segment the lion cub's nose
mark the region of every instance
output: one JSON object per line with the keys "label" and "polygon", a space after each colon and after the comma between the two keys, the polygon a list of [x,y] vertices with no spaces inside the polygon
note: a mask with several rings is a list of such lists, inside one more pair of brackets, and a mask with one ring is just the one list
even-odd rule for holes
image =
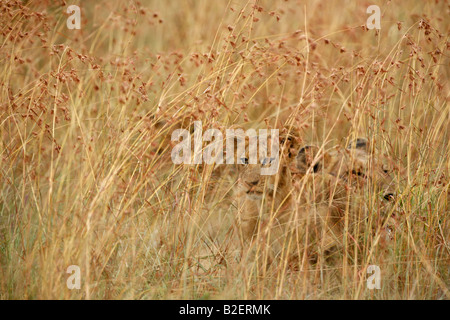
{"label": "lion cub's nose", "polygon": [[392,193],[388,193],[384,195],[384,199],[390,201],[390,200],[394,200],[394,194]]}

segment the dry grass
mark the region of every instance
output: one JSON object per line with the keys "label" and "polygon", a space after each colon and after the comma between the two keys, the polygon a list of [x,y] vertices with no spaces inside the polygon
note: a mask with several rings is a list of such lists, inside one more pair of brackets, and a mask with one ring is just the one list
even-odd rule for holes
{"label": "dry grass", "polygon": [[[447,1],[262,1],[211,1],[207,0],[137,1],[81,1],[82,30],[67,30],[64,4],[38,0],[0,2],[0,118],[1,156],[0,179],[0,299],[149,299],[196,298],[315,299],[436,299],[449,298],[449,167],[449,26]],[[355,136],[371,137],[378,151],[390,157],[398,183],[398,196],[388,215],[396,215],[399,226],[392,244],[382,250],[379,233],[366,231],[356,245],[342,251],[341,265],[316,264],[307,270],[276,269],[262,275],[254,264],[237,261],[232,229],[235,210],[231,200],[235,179],[230,173],[217,177],[209,167],[172,165],[169,135],[176,128],[194,119],[202,121],[205,128],[228,128],[234,125],[257,128],[285,124],[297,126],[305,143],[342,145]],[[378,4],[382,12],[381,31],[365,30],[366,8],[371,4]],[[382,274],[381,290],[367,290],[365,271],[369,264],[379,264]],[[66,286],[68,265],[81,266],[82,290],[69,290]],[[366,205],[374,222],[381,217],[382,199],[369,192]],[[356,250],[361,259],[349,260],[349,250]]]}

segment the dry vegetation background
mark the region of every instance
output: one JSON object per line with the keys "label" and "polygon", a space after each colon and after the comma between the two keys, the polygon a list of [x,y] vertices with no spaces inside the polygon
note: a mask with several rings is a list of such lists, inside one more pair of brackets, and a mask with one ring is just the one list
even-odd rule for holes
{"label": "dry vegetation background", "polygon": [[[0,8],[0,183],[0,299],[125,299],[219,298],[314,299],[337,298],[436,299],[449,298],[449,93],[449,1],[212,1],[208,0],[134,1],[35,1],[1,1]],[[344,267],[317,265],[303,271],[283,270],[262,276],[254,265],[238,262],[233,244],[233,190],[236,177],[230,175],[215,176],[210,167],[172,165],[168,138],[174,129],[193,120],[202,120],[204,128],[228,128],[235,124],[250,128],[274,127],[288,123],[297,126],[305,143],[345,144],[350,137],[365,136],[374,140],[378,152],[389,155],[398,181],[398,196],[391,213],[398,217],[398,230],[392,245],[382,251],[375,236],[367,233],[359,248],[364,259]],[[381,290],[367,290],[365,268],[372,263],[380,266],[382,274]],[[379,4],[382,14],[380,31],[365,29],[368,5]],[[68,30],[66,8],[72,3],[81,6],[82,30]],[[82,289],[70,291],[66,286],[67,266],[80,265]],[[376,196],[367,198],[367,204],[376,215],[380,200]]]}

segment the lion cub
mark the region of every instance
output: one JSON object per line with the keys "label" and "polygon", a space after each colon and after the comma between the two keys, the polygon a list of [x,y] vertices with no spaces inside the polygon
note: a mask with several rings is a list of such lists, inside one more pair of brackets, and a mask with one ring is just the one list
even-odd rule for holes
{"label": "lion cub", "polygon": [[287,140],[285,136],[281,136],[277,141],[269,141],[276,143],[279,151],[278,157],[278,169],[276,173],[272,175],[262,175],[260,170],[265,167],[273,164],[274,157],[267,157],[261,160],[256,164],[249,164],[248,147],[248,140],[245,141],[246,149],[246,153],[237,160],[240,162],[239,171],[237,199],[238,212],[237,221],[238,231],[242,242],[246,243],[252,240],[259,232],[265,230],[267,225],[275,225],[280,224],[276,221],[291,207],[292,178],[287,163],[286,158],[293,143],[291,140]]}
{"label": "lion cub", "polygon": [[362,224],[368,213],[360,208],[365,206],[364,189],[372,183],[387,201],[393,197],[392,182],[389,173],[377,158],[370,151],[367,139],[360,138],[350,144],[347,149],[333,152],[327,152],[315,146],[299,147],[295,138],[283,136],[280,140],[280,160],[278,173],[272,176],[261,176],[260,170],[264,163],[254,165],[246,164],[246,156],[242,160],[242,167],[239,175],[237,200],[238,206],[237,225],[242,245],[246,247],[257,238],[269,252],[270,259],[281,259],[297,265],[306,260],[314,262],[321,257],[326,259],[338,248],[344,245],[344,232],[350,230],[352,241],[357,241],[357,235],[354,230],[363,230]]}
{"label": "lion cub", "polygon": [[[304,213],[307,221],[302,228],[309,231],[304,239],[308,241],[307,252],[314,257],[321,253],[328,254],[332,249],[341,247],[344,243],[344,232],[347,239],[347,245],[358,245],[359,236],[367,232],[368,220],[371,216],[368,204],[369,194],[379,195],[381,207],[389,207],[389,201],[394,199],[395,192],[393,191],[396,186],[388,168],[383,162],[383,158],[371,151],[368,140],[364,138],[358,138],[345,149],[337,149],[333,152],[325,152],[316,147],[306,147],[301,149],[297,157],[296,168],[300,173],[293,177],[298,180],[294,185],[297,191],[298,197],[296,202],[297,210]],[[381,212],[388,211],[384,208]],[[374,220],[371,226],[375,226]]]}

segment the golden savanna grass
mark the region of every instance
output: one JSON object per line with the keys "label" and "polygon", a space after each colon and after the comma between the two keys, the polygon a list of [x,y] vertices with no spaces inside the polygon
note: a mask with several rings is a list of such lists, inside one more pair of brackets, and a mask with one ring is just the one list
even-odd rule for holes
{"label": "golden savanna grass", "polygon": [[[449,1],[295,1],[240,1],[198,0],[144,1],[31,1],[1,1],[0,6],[0,182],[0,299],[218,299],[449,299],[449,288],[449,185],[450,181],[449,124]],[[258,264],[241,258],[236,243],[234,194],[236,178],[231,165],[221,169],[220,174],[210,166],[172,164],[170,134],[178,127],[189,127],[194,120],[202,121],[204,129],[296,127],[302,143],[322,146],[326,149],[336,145],[345,146],[356,137],[369,137],[377,153],[388,157],[396,183],[396,196],[388,210],[380,195],[368,188],[360,205],[371,214],[359,239],[348,229],[336,263],[319,262],[302,269],[276,268],[261,270]],[[71,4],[81,6],[81,30],[68,30],[66,7]],[[381,30],[366,29],[367,7],[376,3],[381,9]],[[381,270],[381,290],[369,290],[366,285],[368,265],[378,265]],[[81,270],[81,290],[69,290],[66,285],[68,266],[77,264]],[[392,241],[385,245],[381,232],[385,219],[395,219],[395,230]]]}

